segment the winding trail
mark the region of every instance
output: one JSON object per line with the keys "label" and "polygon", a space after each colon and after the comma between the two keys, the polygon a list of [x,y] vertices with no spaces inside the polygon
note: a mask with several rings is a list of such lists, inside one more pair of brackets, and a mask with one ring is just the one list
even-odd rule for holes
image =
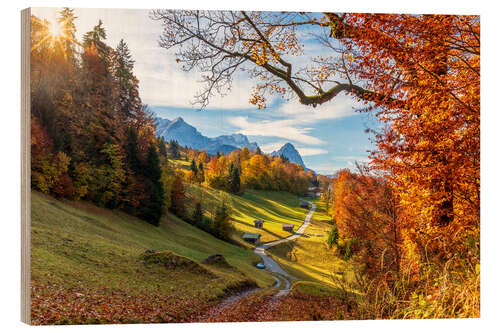
{"label": "winding trail", "polygon": [[[266,250],[274,246],[291,241],[303,235],[304,232],[310,223],[311,218],[315,210],[316,206],[314,203],[310,202],[311,208],[303,223],[295,233],[286,238],[258,245],[254,251],[257,254],[263,259],[267,270],[275,274],[273,276],[276,281],[275,287],[281,287],[281,278],[285,284],[283,289],[281,289],[274,295],[270,301],[261,305],[268,311],[278,305],[280,301],[279,298],[288,294],[290,291],[291,284],[290,279],[294,279],[294,277],[286,272],[279,264],[266,253]],[[253,289],[246,290],[228,297],[214,307],[209,308],[208,310],[190,319],[196,322],[219,321],[224,318],[224,313],[232,309],[241,300],[252,294],[260,288],[251,288]]]}
{"label": "winding trail", "polygon": [[[283,296],[289,293],[291,284],[289,279],[294,279],[294,277],[286,272],[279,264],[266,253],[266,249],[268,249],[274,246],[287,242],[291,241],[303,235],[304,232],[310,223],[311,218],[315,210],[316,206],[314,203],[310,202],[308,203],[311,204],[311,208],[307,216],[305,217],[304,222],[294,234],[289,236],[289,237],[266,243],[258,245],[255,249],[254,252],[260,256],[263,260],[267,270],[276,274],[280,276],[285,282],[284,289],[280,290],[275,296]],[[281,281],[275,277],[277,281],[276,287],[281,287]]]}

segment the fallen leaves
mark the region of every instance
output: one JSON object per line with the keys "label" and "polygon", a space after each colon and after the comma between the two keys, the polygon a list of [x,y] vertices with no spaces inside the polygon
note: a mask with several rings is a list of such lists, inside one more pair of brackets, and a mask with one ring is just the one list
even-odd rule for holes
{"label": "fallen leaves", "polygon": [[193,298],[181,298],[168,295],[131,295],[124,291],[116,291],[104,288],[97,290],[92,289],[86,290],[79,288],[62,288],[58,286],[47,284],[43,285],[32,281],[31,290],[31,313],[32,325],[87,324],[136,323],[150,323],[183,322],[193,313],[198,312],[209,303],[205,299]]}

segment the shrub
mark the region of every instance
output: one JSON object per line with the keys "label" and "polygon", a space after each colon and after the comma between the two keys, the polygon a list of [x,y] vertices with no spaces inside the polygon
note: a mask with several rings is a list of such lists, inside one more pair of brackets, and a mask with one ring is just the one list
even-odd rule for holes
{"label": "shrub", "polygon": [[333,245],[338,245],[338,229],[336,224],[334,223],[328,237],[327,242],[329,248],[332,248]]}

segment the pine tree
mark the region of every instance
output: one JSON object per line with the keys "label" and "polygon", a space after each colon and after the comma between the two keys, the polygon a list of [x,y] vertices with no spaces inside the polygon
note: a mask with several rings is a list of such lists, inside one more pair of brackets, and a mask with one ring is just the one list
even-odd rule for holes
{"label": "pine tree", "polygon": [[262,151],[261,151],[260,147],[257,147],[256,152],[257,155],[262,155]]}
{"label": "pine tree", "polygon": [[158,137],[157,140],[158,148],[160,156],[167,158],[167,154],[166,143],[163,137]]}
{"label": "pine tree", "polygon": [[200,201],[197,201],[195,205],[195,210],[194,208],[193,214],[191,219],[194,225],[201,227],[203,224],[203,211],[202,206]]}
{"label": "pine tree", "polygon": [[126,150],[126,158],[128,167],[136,174],[139,174],[141,167],[139,156],[138,140],[137,131],[134,126],[130,126],[127,133],[127,138],[125,150]]}
{"label": "pine tree", "polygon": [[147,189],[149,196],[146,200],[142,202],[141,207],[140,216],[148,222],[154,225],[158,226],[163,212],[164,202],[164,197],[163,186],[161,179],[162,174],[161,170],[159,157],[155,146],[151,143],[148,152],[147,160],[143,170],[144,177],[146,178],[148,184]]}
{"label": "pine tree", "polygon": [[179,159],[180,157],[179,145],[177,141],[173,140],[172,139],[169,143],[169,149],[168,151],[170,155],[173,159]]}
{"label": "pine tree", "polygon": [[115,58],[114,64],[115,62],[114,74],[118,83],[119,91],[119,100],[121,115],[126,119],[133,117],[136,112],[141,108],[142,104],[139,97],[138,86],[138,81],[133,73],[134,62],[127,44],[126,44],[122,38],[115,50],[114,56]]}
{"label": "pine tree", "polygon": [[74,22],[77,18],[74,13],[74,10],[66,7],[59,11],[59,16],[57,20],[60,25],[61,25],[63,33],[65,37],[63,41],[63,46],[65,54],[67,59],[74,63],[75,59],[75,55],[76,37],[76,27]]}
{"label": "pine tree", "polygon": [[241,188],[240,174],[238,168],[235,167],[233,163],[230,164],[229,173],[229,189],[231,193],[239,193]]}
{"label": "pine tree", "polygon": [[216,209],[214,218],[212,222],[211,233],[218,238],[226,240],[230,238],[230,235],[232,230],[232,226],[230,220],[230,208],[224,199],[220,205]]}
{"label": "pine tree", "polygon": [[197,167],[194,159],[192,159],[190,169],[194,174],[196,176],[198,173],[198,169]]}
{"label": "pine tree", "polygon": [[109,47],[103,41],[106,40],[107,36],[102,20],[99,20],[97,25],[93,27],[93,29],[84,34],[83,39],[83,47],[89,48],[93,45],[98,51],[100,57],[104,60],[106,59],[109,53]]}

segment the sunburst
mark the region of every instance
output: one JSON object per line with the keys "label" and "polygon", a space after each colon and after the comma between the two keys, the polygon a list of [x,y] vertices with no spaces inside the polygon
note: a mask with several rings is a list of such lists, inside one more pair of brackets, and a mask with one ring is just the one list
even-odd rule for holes
{"label": "sunburst", "polygon": [[63,36],[64,32],[62,27],[60,23],[56,21],[49,21],[49,25],[48,26],[50,34],[55,38],[60,38]]}

